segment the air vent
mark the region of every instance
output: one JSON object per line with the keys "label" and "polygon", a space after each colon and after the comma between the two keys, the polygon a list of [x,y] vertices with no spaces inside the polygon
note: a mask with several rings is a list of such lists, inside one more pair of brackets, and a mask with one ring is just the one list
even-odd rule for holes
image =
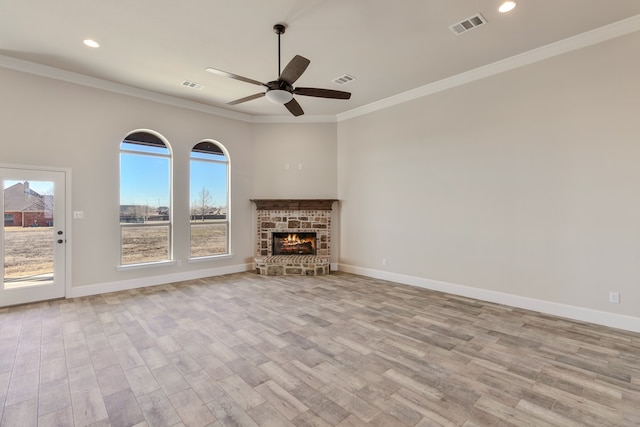
{"label": "air vent", "polygon": [[469,31],[482,25],[486,24],[486,20],[481,14],[477,14],[460,22],[453,25],[449,27],[454,34],[459,35],[465,32]]}
{"label": "air vent", "polygon": [[342,85],[349,83],[355,79],[353,76],[346,74],[332,80],[332,82],[337,84]]}
{"label": "air vent", "polygon": [[183,81],[182,84],[183,86],[191,88],[198,90],[200,90],[204,88],[204,85],[195,82],[189,81]]}

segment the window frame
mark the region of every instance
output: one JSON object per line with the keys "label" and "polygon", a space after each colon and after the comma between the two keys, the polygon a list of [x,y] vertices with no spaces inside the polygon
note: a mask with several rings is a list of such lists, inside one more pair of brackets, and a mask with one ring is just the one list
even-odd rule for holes
{"label": "window frame", "polygon": [[[218,141],[211,139],[203,139],[194,145],[189,152],[189,205],[188,209],[189,213],[189,262],[196,262],[209,260],[213,259],[228,258],[232,256],[231,240],[231,185],[230,179],[231,173],[231,160],[228,151],[224,145]],[[225,184],[226,200],[225,198],[226,214],[225,219],[210,220],[204,224],[224,224],[226,227],[226,235],[225,242],[226,252],[217,254],[193,256],[193,226],[200,226],[195,219],[192,219],[192,206],[191,193],[193,184],[192,180],[193,162],[221,164],[226,165]],[[214,158],[215,153],[211,152],[211,158],[193,157],[194,150],[199,145],[204,143],[212,144],[221,151],[219,154],[224,160]],[[202,151],[194,151],[202,154]]]}
{"label": "window frame", "polygon": [[[138,129],[127,133],[125,137],[119,142],[119,169],[118,173],[119,183],[119,202],[118,207],[119,213],[118,217],[119,233],[119,258],[117,270],[122,270],[153,267],[159,265],[176,264],[174,257],[174,226],[173,203],[173,151],[171,146],[167,139],[158,132],[148,129]],[[122,201],[122,154],[168,159],[168,175],[167,179],[168,189],[168,211],[169,217],[168,221],[161,221],[157,224],[149,223],[124,223],[121,221]],[[123,233],[126,228],[131,228],[134,227],[168,227],[168,237],[167,259],[156,260],[133,263],[123,263]],[[155,137],[164,144],[163,148],[167,150],[167,153],[145,152],[121,147],[126,142],[128,138],[137,133],[146,133]],[[140,143],[141,146],[154,146],[161,147],[157,144],[148,144]]]}

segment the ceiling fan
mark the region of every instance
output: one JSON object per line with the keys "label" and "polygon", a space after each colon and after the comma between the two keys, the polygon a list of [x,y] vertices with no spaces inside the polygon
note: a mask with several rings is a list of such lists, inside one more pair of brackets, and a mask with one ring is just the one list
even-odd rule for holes
{"label": "ceiling fan", "polygon": [[310,63],[310,60],[299,55],[294,56],[281,73],[280,44],[280,36],[285,33],[285,25],[281,24],[276,24],[273,28],[274,32],[278,35],[278,70],[279,76],[277,80],[264,83],[248,78],[210,67],[206,68],[207,71],[217,75],[230,78],[252,84],[265,87],[267,91],[258,93],[229,102],[228,105],[235,105],[263,97],[265,97],[272,102],[279,104],[283,104],[292,115],[297,116],[303,115],[304,112],[300,105],[292,96],[297,95],[336,99],[350,99],[351,93],[342,91],[318,88],[298,87],[294,88],[293,84],[304,72]]}

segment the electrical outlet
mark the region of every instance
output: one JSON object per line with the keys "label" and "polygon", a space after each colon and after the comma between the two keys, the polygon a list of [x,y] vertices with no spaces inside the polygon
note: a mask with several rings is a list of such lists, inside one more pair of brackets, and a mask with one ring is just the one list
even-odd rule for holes
{"label": "electrical outlet", "polygon": [[617,292],[609,292],[609,302],[619,304],[620,302],[620,294]]}
{"label": "electrical outlet", "polygon": [[387,260],[388,259],[384,258],[382,260],[382,265],[385,266],[387,265]]}

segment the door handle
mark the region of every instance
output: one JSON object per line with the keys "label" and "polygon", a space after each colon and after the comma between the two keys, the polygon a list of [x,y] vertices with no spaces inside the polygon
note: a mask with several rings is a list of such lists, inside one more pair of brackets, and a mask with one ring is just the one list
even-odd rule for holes
{"label": "door handle", "polygon": [[60,243],[64,243],[64,240],[63,239],[59,239],[58,238],[57,243],[62,244]]}

